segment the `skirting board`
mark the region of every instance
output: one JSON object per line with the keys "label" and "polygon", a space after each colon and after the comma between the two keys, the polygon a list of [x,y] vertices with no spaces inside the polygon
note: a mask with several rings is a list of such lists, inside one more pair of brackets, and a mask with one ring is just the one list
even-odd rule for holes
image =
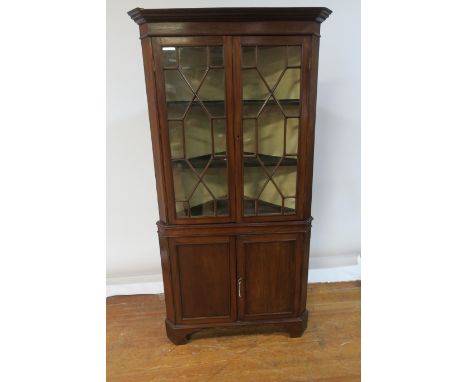
{"label": "skirting board", "polygon": [[[163,286],[163,282],[158,280],[161,276],[157,275],[151,276],[146,275],[142,276],[136,276],[125,278],[124,277],[111,279],[108,278],[107,287],[107,296],[122,295],[147,294],[159,294],[164,292]],[[328,268],[309,269],[308,279],[308,283],[335,282],[350,281],[361,280],[361,268],[360,263],[354,265],[338,267]],[[156,280],[154,281],[147,281],[149,279]]]}

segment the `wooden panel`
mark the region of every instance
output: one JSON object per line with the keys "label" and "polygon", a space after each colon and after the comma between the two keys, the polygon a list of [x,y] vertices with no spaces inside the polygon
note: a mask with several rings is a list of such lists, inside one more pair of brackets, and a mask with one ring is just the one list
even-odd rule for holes
{"label": "wooden panel", "polygon": [[249,316],[257,314],[286,313],[292,313],[293,309],[294,289],[295,247],[294,241],[286,241],[280,243],[276,242],[256,243],[251,243],[244,246],[245,258],[245,284],[246,291],[245,316]]}
{"label": "wooden panel", "polygon": [[242,46],[249,45],[303,45],[305,36],[294,35],[289,36],[244,36],[240,37],[240,41]]}
{"label": "wooden panel", "polygon": [[309,21],[300,21],[292,23],[287,21],[274,21],[244,22],[206,22],[202,23],[194,22],[165,22],[144,24],[140,26],[140,32],[141,38],[149,36],[196,36],[229,35],[233,36],[240,35],[307,35],[314,34],[319,35],[320,29],[320,24]]}
{"label": "wooden panel", "polygon": [[186,46],[209,45],[219,45],[223,44],[223,36],[205,36],[201,37],[191,36],[183,36],[181,37],[161,37],[159,40],[161,46]]}
{"label": "wooden panel", "polygon": [[239,238],[238,255],[238,277],[242,278],[239,302],[239,318],[244,319],[260,319],[291,316],[297,312],[300,292],[300,271],[302,262],[299,241],[299,234],[283,234],[274,236],[243,236]]}
{"label": "wooden panel", "polygon": [[159,237],[159,241],[161,262],[162,273],[163,279],[165,302],[166,304],[167,318],[172,321],[175,321],[174,302],[173,290],[171,283],[172,277],[168,249],[168,239],[164,237]]}
{"label": "wooden panel", "polygon": [[237,8],[227,7],[221,8],[190,8],[160,9],[150,9],[136,8],[128,12],[128,15],[139,25],[156,22],[181,22],[185,21],[194,22],[202,22],[206,23],[213,22],[231,22],[254,21],[254,22],[279,20],[291,22],[294,21],[303,21],[321,23],[333,12],[329,9],[324,7],[243,7]]}
{"label": "wooden panel", "polygon": [[162,237],[177,237],[200,236],[218,236],[249,235],[260,234],[264,235],[269,234],[273,235],[291,232],[305,232],[310,229],[312,218],[310,218],[300,221],[261,222],[237,223],[206,224],[196,225],[167,225],[161,222],[157,222],[158,230],[158,234]]}
{"label": "wooden panel", "polygon": [[222,243],[218,244],[204,244],[196,245],[190,244],[177,246],[177,252],[180,282],[180,289],[182,310],[181,314],[183,319],[187,318],[206,317],[214,316],[217,317],[228,317],[230,312],[229,299],[230,292],[229,271],[229,252],[228,243]]}
{"label": "wooden panel", "polygon": [[310,226],[307,231],[302,236],[301,243],[302,247],[301,252],[302,256],[301,275],[300,297],[299,312],[303,312],[306,308],[307,290],[308,277],[309,267],[310,240],[311,236]]}
{"label": "wooden panel", "polygon": [[307,60],[307,66],[311,69],[307,71],[305,79],[307,83],[307,105],[304,109],[305,115],[305,128],[301,135],[299,148],[301,156],[307,164],[299,175],[302,180],[302,185],[304,192],[304,196],[301,201],[302,206],[300,208],[302,213],[299,217],[304,218],[311,215],[312,192],[313,164],[314,160],[315,132],[316,108],[317,91],[319,48],[320,38],[313,36],[309,36],[306,40],[305,48],[303,54],[303,60]]}
{"label": "wooden panel", "polygon": [[149,114],[152,148],[156,183],[159,214],[161,221],[165,222],[168,221],[167,200],[167,196],[165,186],[165,170],[163,166],[163,150],[164,144],[161,140],[160,131],[160,126],[158,116],[158,104],[156,83],[160,82],[155,80],[155,75],[153,70],[154,64],[153,56],[152,52],[153,48],[151,39],[147,38],[141,40],[144,66],[146,87],[148,108]]}
{"label": "wooden panel", "polygon": [[235,286],[235,268],[234,239],[227,237],[201,237],[203,238],[177,239],[170,239],[172,251],[171,256],[172,272],[175,294],[176,322],[183,323],[221,322],[235,320],[236,315]]}

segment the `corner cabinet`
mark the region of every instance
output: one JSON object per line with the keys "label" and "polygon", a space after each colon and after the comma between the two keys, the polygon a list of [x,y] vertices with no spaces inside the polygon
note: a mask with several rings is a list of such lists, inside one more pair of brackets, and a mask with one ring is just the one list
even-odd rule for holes
{"label": "corner cabinet", "polygon": [[223,327],[270,326],[289,332],[292,337],[301,336],[307,325],[306,295],[311,221],[311,201],[315,113],[320,25],[332,12],[326,8],[234,8],[202,9],[136,9],[128,13],[139,26],[145,73],[160,220],[157,224],[160,244],[167,315],[166,323],[167,335],[176,344],[185,343],[191,334],[204,328]]}

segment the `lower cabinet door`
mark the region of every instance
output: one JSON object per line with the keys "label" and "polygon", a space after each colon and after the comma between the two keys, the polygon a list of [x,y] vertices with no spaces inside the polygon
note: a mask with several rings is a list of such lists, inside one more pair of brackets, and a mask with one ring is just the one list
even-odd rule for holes
{"label": "lower cabinet door", "polygon": [[264,320],[276,318],[293,316],[299,314],[301,265],[302,255],[301,234],[293,233],[289,234],[259,235],[239,236],[237,248],[239,319],[244,320]]}
{"label": "lower cabinet door", "polygon": [[189,238],[173,238],[169,240],[170,252],[171,273],[174,292],[174,301],[176,324],[188,324],[228,322],[237,320],[235,240],[233,237],[191,237]]}

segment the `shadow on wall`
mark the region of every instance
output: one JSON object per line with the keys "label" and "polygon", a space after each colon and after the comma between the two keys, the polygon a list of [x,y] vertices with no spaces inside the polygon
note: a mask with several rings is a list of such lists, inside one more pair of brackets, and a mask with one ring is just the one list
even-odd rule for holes
{"label": "shadow on wall", "polygon": [[126,119],[112,122],[108,124],[107,135],[107,273],[108,277],[123,275],[130,275],[156,273],[161,273],[156,227],[155,223],[159,219],[156,192],[150,132],[147,109],[142,109],[139,113],[131,115]]}
{"label": "shadow on wall", "polygon": [[357,102],[357,118],[343,118],[343,114],[338,114],[339,106],[336,110],[322,107],[319,100],[334,97],[336,93],[338,99],[326,100],[325,105],[334,105],[339,104],[340,90],[336,81],[335,83],[319,84],[320,88],[328,90],[319,95],[317,110],[312,207],[313,222],[311,244],[311,257],[330,258],[330,264],[334,263],[332,257],[354,255],[360,254],[360,145],[359,102]]}

